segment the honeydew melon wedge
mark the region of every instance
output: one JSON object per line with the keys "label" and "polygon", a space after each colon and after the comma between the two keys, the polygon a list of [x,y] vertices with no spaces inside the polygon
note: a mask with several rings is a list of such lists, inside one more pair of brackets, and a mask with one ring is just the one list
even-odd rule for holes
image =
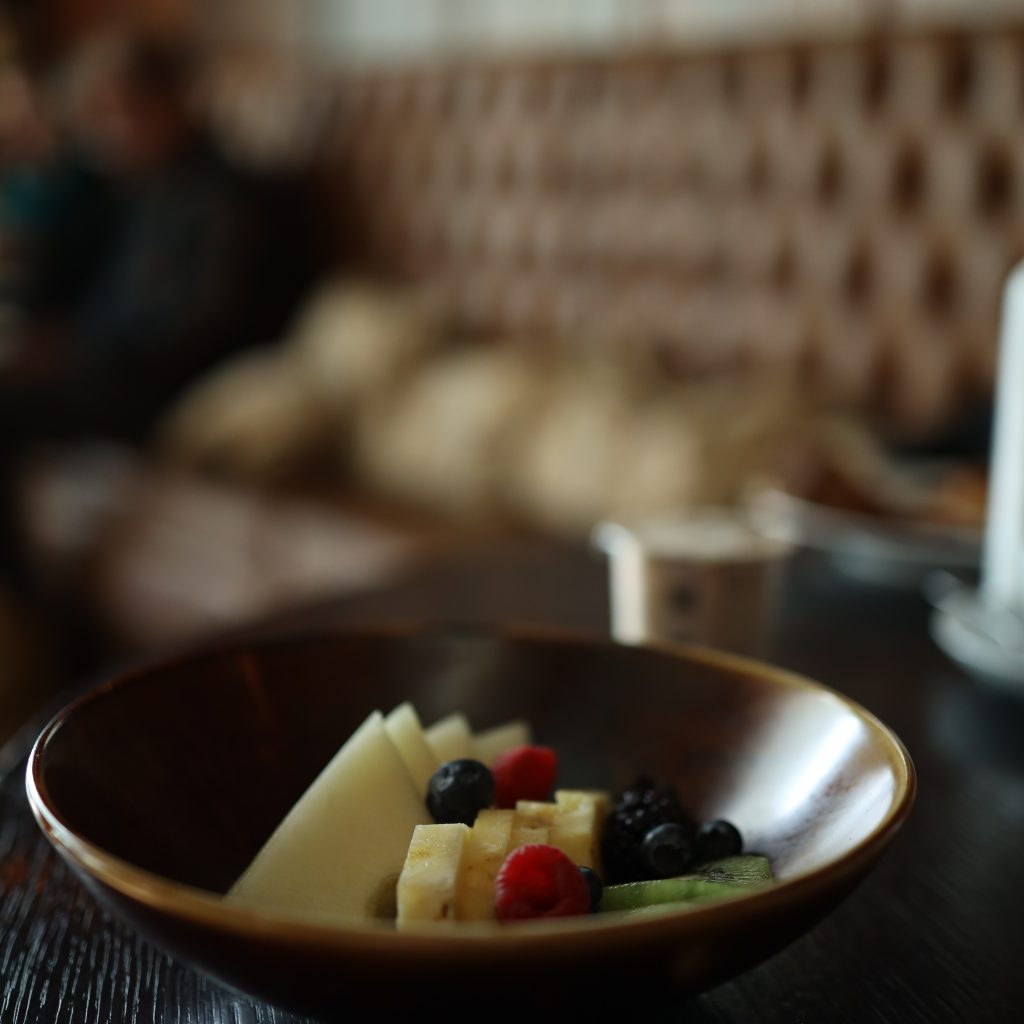
{"label": "honeydew melon wedge", "polygon": [[466,840],[471,830],[465,824],[423,824],[415,828],[397,885],[397,927],[402,929],[428,924],[454,923],[456,919],[456,894],[462,870]]}
{"label": "honeydew melon wedge", "polygon": [[491,765],[497,757],[516,746],[527,745],[531,742],[531,728],[525,720],[512,720],[474,734],[465,714],[453,713],[439,720],[423,731],[426,741],[438,763],[464,758],[476,759],[487,765]]}
{"label": "honeydew melon wedge", "polygon": [[394,709],[383,721],[390,738],[395,745],[409,773],[413,783],[420,795],[424,800],[430,779],[440,764],[427,739],[416,710],[411,703],[405,702]]}
{"label": "honeydew melon wedge", "polygon": [[382,884],[400,874],[415,827],[430,821],[422,795],[416,790],[401,756],[389,736],[379,711],[374,711],[350,737],[290,811],[225,898],[232,904],[287,914],[310,915],[350,921],[373,917]]}
{"label": "honeydew melon wedge", "polygon": [[531,743],[531,728],[525,720],[513,720],[475,734],[474,739],[478,758],[489,767],[502,754],[511,749]]}
{"label": "honeydew melon wedge", "polygon": [[449,761],[468,758],[476,759],[478,755],[471,729],[467,718],[462,713],[453,713],[440,720],[425,730],[426,739],[439,763],[444,764]]}

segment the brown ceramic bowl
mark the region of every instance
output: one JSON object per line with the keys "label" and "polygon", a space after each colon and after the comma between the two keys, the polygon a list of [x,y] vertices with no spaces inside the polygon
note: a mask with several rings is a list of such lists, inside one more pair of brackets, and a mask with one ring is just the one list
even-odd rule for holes
{"label": "brown ceramic bowl", "polygon": [[[320,1013],[473,999],[496,1005],[514,990],[547,1005],[558,995],[580,1010],[584,994],[596,999],[666,983],[699,991],[775,953],[837,904],[874,864],[909,811],[914,795],[913,767],[898,738],[865,711],[832,691],[776,669],[707,651],[632,647],[540,633],[489,633],[401,628],[281,639],[188,657],[114,679],[61,712],[42,732],[30,760],[27,784],[33,811],[49,839],[101,901],[170,950],[238,989],[297,1010]],[[479,729],[518,715],[532,720],[536,738],[560,750],[563,786],[620,787],[642,770],[673,781],[696,816],[735,820],[751,848],[770,856],[777,885],[727,903],[646,917],[614,915],[501,927],[484,937],[451,931],[435,936],[399,934],[385,926],[325,927],[225,906],[219,899],[318,771],[371,709],[390,707],[412,698],[426,722],[461,708]]]}

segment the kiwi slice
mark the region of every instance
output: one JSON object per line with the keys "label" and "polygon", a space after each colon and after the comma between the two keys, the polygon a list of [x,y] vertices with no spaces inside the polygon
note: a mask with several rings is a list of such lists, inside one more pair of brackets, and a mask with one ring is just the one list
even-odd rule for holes
{"label": "kiwi slice", "polygon": [[722,882],[742,887],[755,887],[772,882],[773,876],[768,858],[759,854],[741,854],[714,860],[698,867],[695,874],[710,881]]}
{"label": "kiwi slice", "polygon": [[606,886],[603,891],[599,912],[630,911],[679,903],[700,904],[737,896],[772,883],[772,874],[768,859],[758,854],[733,856],[704,864],[692,875]]}

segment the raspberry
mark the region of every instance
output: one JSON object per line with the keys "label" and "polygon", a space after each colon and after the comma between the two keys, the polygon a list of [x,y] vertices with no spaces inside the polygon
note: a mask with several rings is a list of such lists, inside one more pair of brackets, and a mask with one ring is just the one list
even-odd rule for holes
{"label": "raspberry", "polygon": [[498,808],[514,808],[518,800],[544,800],[550,795],[557,773],[557,756],[554,750],[546,747],[524,745],[514,748],[496,758],[490,769],[494,778],[494,799]]}
{"label": "raspberry", "polygon": [[544,844],[527,844],[512,851],[505,860],[497,876],[495,886],[495,907],[499,921],[507,921],[580,915],[589,913],[591,899],[589,886],[577,866],[560,849]]}

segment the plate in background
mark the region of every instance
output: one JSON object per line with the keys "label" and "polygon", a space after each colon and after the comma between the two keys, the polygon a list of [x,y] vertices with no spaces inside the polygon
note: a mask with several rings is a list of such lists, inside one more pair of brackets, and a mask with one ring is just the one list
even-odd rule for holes
{"label": "plate in background", "polygon": [[939,569],[959,571],[976,570],[980,564],[984,531],[977,528],[930,524],[853,512],[808,500],[775,487],[766,486],[755,490],[746,501],[752,522],[762,532],[771,537],[821,552],[844,574],[861,582],[918,589],[929,573]]}

